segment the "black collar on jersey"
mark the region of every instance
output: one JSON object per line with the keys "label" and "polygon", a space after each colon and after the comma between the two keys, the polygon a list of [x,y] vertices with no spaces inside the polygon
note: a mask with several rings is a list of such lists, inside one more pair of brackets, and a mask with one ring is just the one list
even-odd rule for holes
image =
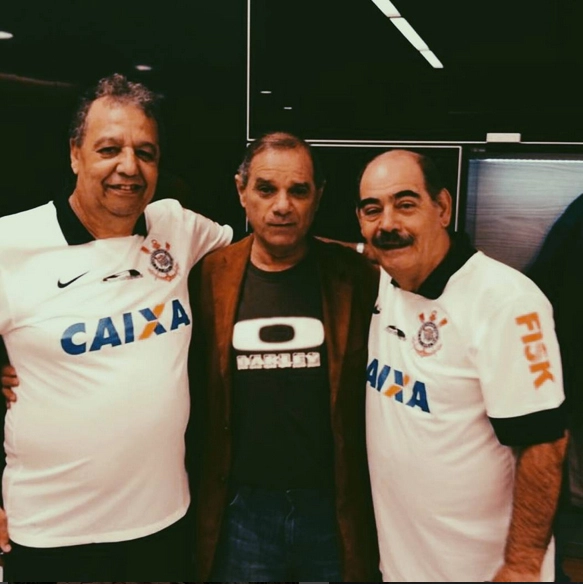
{"label": "black collar on jersey", "polygon": [[[466,233],[460,232],[451,236],[451,245],[446,255],[436,268],[431,272],[415,293],[429,299],[435,300],[442,294],[445,287],[451,276],[459,270],[477,251],[471,244],[469,238]],[[393,278],[392,283],[398,286],[398,284]]]}
{"label": "black collar on jersey", "polygon": [[[74,212],[69,202],[69,195],[61,196],[55,198],[54,203],[56,209],[58,222],[62,232],[66,240],[69,245],[79,245],[88,243],[94,241],[95,237],[88,231]],[[137,221],[132,234],[147,236],[147,227],[144,214],[142,213]]]}

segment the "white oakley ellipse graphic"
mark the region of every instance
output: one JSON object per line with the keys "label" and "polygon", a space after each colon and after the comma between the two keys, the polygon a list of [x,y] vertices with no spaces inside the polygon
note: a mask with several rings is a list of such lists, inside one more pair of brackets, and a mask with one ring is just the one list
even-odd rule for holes
{"label": "white oakley ellipse graphic", "polygon": [[245,352],[264,351],[291,351],[322,346],[325,336],[323,324],[319,319],[308,317],[271,317],[245,320],[236,323],[233,332],[233,346],[236,350]]}

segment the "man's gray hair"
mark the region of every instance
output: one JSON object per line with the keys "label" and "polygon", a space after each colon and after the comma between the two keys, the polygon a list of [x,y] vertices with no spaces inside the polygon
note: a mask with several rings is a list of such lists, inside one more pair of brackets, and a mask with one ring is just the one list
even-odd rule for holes
{"label": "man's gray hair", "polygon": [[313,170],[313,177],[316,190],[324,186],[325,178],[321,164],[314,151],[309,144],[297,136],[291,133],[278,131],[263,134],[247,146],[243,160],[239,166],[237,171],[240,177],[243,188],[246,188],[249,178],[249,172],[251,163],[255,156],[265,150],[271,149],[276,150],[293,150],[299,148],[304,149],[308,154],[312,162]]}
{"label": "man's gray hair", "polygon": [[160,116],[160,105],[162,96],[153,92],[141,83],[129,81],[123,74],[115,73],[107,77],[100,79],[96,85],[86,92],[80,101],[71,123],[69,137],[73,144],[80,148],[83,142],[86,130],[86,120],[90,107],[97,99],[106,98],[123,105],[132,105],[142,110],[146,116],[155,120],[158,126],[159,140],[162,132]]}

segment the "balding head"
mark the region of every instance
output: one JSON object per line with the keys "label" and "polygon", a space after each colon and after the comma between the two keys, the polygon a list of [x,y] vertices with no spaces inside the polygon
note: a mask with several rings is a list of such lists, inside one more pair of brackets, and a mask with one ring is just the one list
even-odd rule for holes
{"label": "balding head", "polygon": [[445,188],[445,184],[438,169],[432,159],[428,157],[412,151],[400,149],[395,149],[382,153],[370,161],[363,170],[360,176],[359,187],[368,172],[381,172],[390,173],[394,167],[393,163],[401,161],[402,165],[410,165],[418,167],[423,177],[425,188],[432,199],[435,200],[441,191]]}
{"label": "balding head", "polygon": [[451,197],[444,187],[432,161],[417,153],[405,150],[391,150],[378,156],[367,165],[360,179],[360,195],[357,213],[363,236],[371,246],[380,264],[406,290],[416,290],[445,256],[449,248],[449,237],[447,230],[451,216]]}

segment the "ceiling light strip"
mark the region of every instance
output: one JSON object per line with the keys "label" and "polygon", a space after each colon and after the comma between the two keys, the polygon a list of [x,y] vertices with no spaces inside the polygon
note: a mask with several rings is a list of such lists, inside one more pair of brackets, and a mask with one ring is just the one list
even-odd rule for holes
{"label": "ceiling light strip", "polygon": [[402,16],[394,5],[390,0],[372,0],[375,5],[380,9],[383,14],[389,18],[394,25],[405,37],[422,55],[434,68],[443,68],[444,66],[434,53],[429,48],[425,42],[406,19]]}
{"label": "ceiling light strip", "polygon": [[388,0],[373,0],[373,1],[385,16],[391,18],[400,16],[400,14],[396,8],[393,3]]}
{"label": "ceiling light strip", "polygon": [[428,50],[423,50],[419,51],[424,58],[435,68],[443,68],[443,64],[441,62],[431,50],[427,49]]}
{"label": "ceiling light strip", "polygon": [[420,51],[423,50],[428,50],[429,48],[420,36],[405,18],[401,17],[395,17],[390,19],[395,26],[416,49]]}

